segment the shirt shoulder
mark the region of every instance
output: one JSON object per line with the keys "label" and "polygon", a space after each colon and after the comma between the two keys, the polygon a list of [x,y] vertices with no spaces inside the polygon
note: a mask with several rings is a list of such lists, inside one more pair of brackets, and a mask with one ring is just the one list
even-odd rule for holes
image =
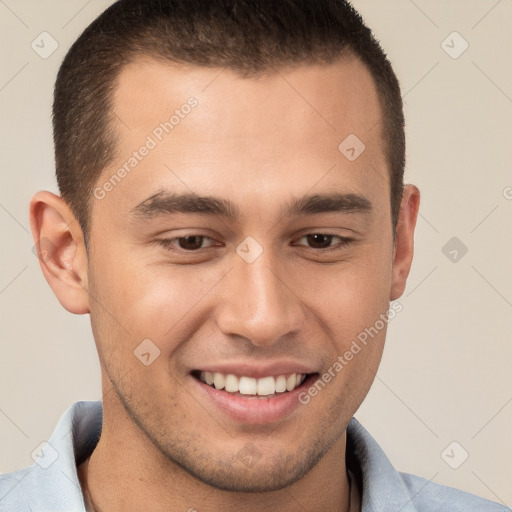
{"label": "shirt shoulder", "polygon": [[414,475],[406,473],[400,473],[403,481],[408,490],[411,497],[411,501],[418,512],[512,512],[506,506],[488,500],[467,492],[447,486],[435,483],[424,478]]}
{"label": "shirt shoulder", "polygon": [[19,485],[29,474],[29,468],[25,468],[17,471],[5,474],[0,474],[0,512],[30,512],[30,507],[25,498]]}
{"label": "shirt shoulder", "polygon": [[76,473],[66,473],[62,470],[46,472],[44,468],[36,464],[10,473],[0,475],[0,512],[55,512],[59,510],[70,512],[85,512],[85,506]]}
{"label": "shirt shoulder", "polygon": [[61,417],[50,439],[42,444],[34,463],[30,466],[13,472],[0,475],[0,512],[55,512],[59,510],[70,512],[84,512],[85,506],[76,468],[93,450],[100,436],[102,420],[102,403],[81,401],[74,404],[67,409]]}
{"label": "shirt shoulder", "polygon": [[512,512],[506,506],[493,502],[470,493],[436,483],[419,476],[397,471],[376,441],[356,419],[352,418],[347,429],[347,463],[356,479],[362,499],[362,512],[386,512],[393,510],[404,512]]}

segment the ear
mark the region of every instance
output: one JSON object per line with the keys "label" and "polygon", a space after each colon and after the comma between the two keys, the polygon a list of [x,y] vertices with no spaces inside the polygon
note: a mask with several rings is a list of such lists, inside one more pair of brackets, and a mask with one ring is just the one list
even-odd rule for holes
{"label": "ear", "polygon": [[390,301],[395,300],[402,296],[405,288],[412,261],[414,249],[414,234],[418,213],[420,201],[420,193],[417,187],[413,185],[406,185],[404,189],[398,221],[396,229],[393,262]]}
{"label": "ear", "polygon": [[75,217],[66,202],[60,197],[48,191],[39,191],[32,199],[30,203],[30,224],[42,271],[46,279],[62,306],[71,313],[80,314],[89,313],[89,302],[87,274],[87,254],[82,231]]}

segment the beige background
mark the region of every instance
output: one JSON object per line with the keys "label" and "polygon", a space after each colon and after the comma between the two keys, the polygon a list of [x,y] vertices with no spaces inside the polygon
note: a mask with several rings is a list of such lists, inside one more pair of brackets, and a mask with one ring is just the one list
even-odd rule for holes
{"label": "beige background", "polygon": [[[383,362],[370,394],[356,416],[376,438],[398,469],[469,491],[512,506],[512,373],[512,350],[510,320],[512,316],[512,145],[511,137],[512,105],[512,2],[508,0],[358,0],[354,2],[387,51],[401,81],[406,107],[408,146],[407,181],[417,184],[423,193],[416,238],[416,257],[402,302],[404,309],[391,324]],[[1,356],[0,387],[0,472],[8,472],[33,463],[30,454],[39,443],[49,437],[61,413],[74,401],[100,398],[100,374],[88,316],[72,316],[61,307],[41,274],[29,231],[28,204],[33,193],[42,188],[55,191],[50,112],[52,88],[60,62],[74,39],[110,2],[103,0],[2,0],[0,7],[2,65],[0,71],[1,132],[0,223],[2,246],[0,265]],[[46,30],[59,43],[56,51],[44,60],[30,46]],[[458,469],[450,468],[440,454],[453,440],[457,442],[452,459],[460,457],[464,448],[470,456]],[[453,236],[469,249],[453,263],[453,247],[441,250]],[[464,42],[455,31],[470,45],[457,59],[450,57],[443,47],[453,54],[462,50]]]}

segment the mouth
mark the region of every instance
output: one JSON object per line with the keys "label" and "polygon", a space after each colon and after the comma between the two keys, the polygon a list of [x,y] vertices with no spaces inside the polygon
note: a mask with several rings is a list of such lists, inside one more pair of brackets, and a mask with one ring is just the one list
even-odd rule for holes
{"label": "mouth", "polygon": [[295,373],[276,375],[278,376],[266,376],[258,378],[243,375],[239,376],[232,374],[226,374],[218,372],[201,371],[197,370],[191,374],[203,383],[217,390],[223,390],[230,394],[247,398],[273,398],[279,394],[293,391],[303,384],[310,374]]}
{"label": "mouth", "polygon": [[209,371],[193,370],[191,375],[198,391],[198,397],[209,410],[212,406],[215,411],[239,423],[258,425],[263,425],[283,420],[294,410],[302,406],[299,397],[319,375],[319,373],[286,373],[275,375],[263,375],[259,377]]}

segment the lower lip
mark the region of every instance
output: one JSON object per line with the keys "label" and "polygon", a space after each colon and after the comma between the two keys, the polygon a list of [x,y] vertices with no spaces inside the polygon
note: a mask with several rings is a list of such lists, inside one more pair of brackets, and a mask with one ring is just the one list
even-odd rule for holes
{"label": "lower lip", "polygon": [[251,398],[247,398],[229,393],[223,390],[218,390],[206,384],[194,377],[192,377],[202,394],[206,395],[207,399],[215,405],[222,412],[236,421],[249,424],[260,425],[268,424],[282,420],[300,405],[299,396],[308,386],[311,379],[315,375],[309,375],[300,386],[291,391],[280,393],[271,398]]}

